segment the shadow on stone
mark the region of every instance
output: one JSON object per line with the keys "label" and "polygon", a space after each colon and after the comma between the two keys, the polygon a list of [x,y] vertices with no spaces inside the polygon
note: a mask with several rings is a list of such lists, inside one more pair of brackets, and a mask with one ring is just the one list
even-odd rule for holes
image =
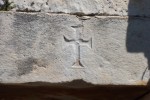
{"label": "shadow on stone", "polygon": [[133,53],[144,53],[144,54],[148,61],[148,66],[143,73],[143,75],[141,77],[142,81],[147,71],[150,70],[150,20],[149,15],[150,17],[149,8],[150,10],[149,4],[150,6],[150,1],[148,0],[130,0],[129,2],[128,9],[128,13],[129,17],[128,22],[128,27],[127,32],[126,43],[127,51]]}
{"label": "shadow on stone", "polygon": [[125,86],[101,85],[93,85],[82,80],[75,80],[71,82],[60,83],[54,84],[56,83],[35,82],[34,83],[16,84],[0,84],[0,100],[141,100],[137,98],[139,98],[143,96],[150,89],[148,86]]}

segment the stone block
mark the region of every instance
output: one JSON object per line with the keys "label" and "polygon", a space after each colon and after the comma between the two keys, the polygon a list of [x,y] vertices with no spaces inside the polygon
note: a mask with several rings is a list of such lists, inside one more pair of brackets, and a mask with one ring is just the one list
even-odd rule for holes
{"label": "stone block", "polygon": [[12,10],[19,11],[31,11],[42,12],[59,13],[77,14],[80,15],[102,15],[106,16],[108,15],[115,16],[117,15],[124,16],[128,15],[133,16],[150,16],[150,11],[149,13],[150,5],[150,1],[148,0],[79,0],[81,1],[77,0],[8,0],[15,3],[13,4],[17,6]]}
{"label": "stone block", "polygon": [[0,83],[13,83],[36,82],[48,82],[52,83],[65,82],[71,81],[77,79],[81,79],[87,82],[95,84],[135,85],[143,85],[147,83],[149,78],[148,71],[147,58],[149,60],[149,53],[148,53],[150,49],[149,44],[150,44],[149,40],[150,22],[149,18],[142,18],[134,17],[130,18],[126,17],[99,16],[84,18],[73,15],[65,14],[55,14],[33,13],[2,12],[0,14]]}

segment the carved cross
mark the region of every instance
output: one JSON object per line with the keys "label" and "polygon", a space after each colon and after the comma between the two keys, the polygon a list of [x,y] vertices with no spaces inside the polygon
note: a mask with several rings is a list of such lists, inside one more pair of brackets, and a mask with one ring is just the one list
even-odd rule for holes
{"label": "carved cross", "polygon": [[92,48],[92,38],[88,40],[81,39],[78,34],[75,39],[69,39],[64,36],[64,40],[69,43],[74,43],[76,47],[76,61],[74,62],[72,67],[75,68],[83,68],[84,66],[81,61],[80,59],[81,59],[80,53],[81,49],[80,50],[81,45],[86,45],[90,43],[90,47]]}

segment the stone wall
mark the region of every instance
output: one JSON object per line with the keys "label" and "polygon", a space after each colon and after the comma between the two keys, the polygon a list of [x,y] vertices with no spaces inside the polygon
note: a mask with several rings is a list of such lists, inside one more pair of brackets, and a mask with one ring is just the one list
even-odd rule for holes
{"label": "stone wall", "polygon": [[[0,14],[0,83],[13,83],[36,82],[51,82],[49,83],[67,82],[78,79],[81,79],[87,82],[94,84],[131,85],[144,85],[148,83],[149,79],[150,52],[150,18],[149,20],[150,13],[150,0],[79,0],[10,0],[11,3],[9,11],[1,11]],[[1,7],[5,5],[4,1],[0,0]]]}

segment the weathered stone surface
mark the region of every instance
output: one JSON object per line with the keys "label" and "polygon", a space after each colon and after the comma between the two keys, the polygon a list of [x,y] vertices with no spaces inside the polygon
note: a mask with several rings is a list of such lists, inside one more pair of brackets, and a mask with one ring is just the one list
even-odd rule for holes
{"label": "weathered stone surface", "polygon": [[[150,23],[149,18],[145,19],[138,18],[116,17],[90,17],[86,20],[81,18],[79,18],[74,15],[59,14],[27,13],[21,13],[1,12],[0,15],[0,79],[2,83],[12,83],[35,82],[40,81],[45,82],[49,82],[53,83],[70,81],[76,79],[82,79],[87,82],[95,84],[118,84],[139,85],[146,84],[149,78],[147,70],[147,58],[149,61],[149,39]],[[144,58],[143,52],[146,56]]]}
{"label": "weathered stone surface", "polygon": [[150,11],[149,13],[150,5],[150,1],[148,0],[79,0],[81,1],[77,0],[11,0],[9,1],[13,1],[16,6],[14,9],[14,10],[21,11],[38,11],[45,12],[62,13],[69,13],[73,14],[78,13],[79,15],[86,14],[91,14],[108,15],[131,15],[146,16],[150,16]]}

